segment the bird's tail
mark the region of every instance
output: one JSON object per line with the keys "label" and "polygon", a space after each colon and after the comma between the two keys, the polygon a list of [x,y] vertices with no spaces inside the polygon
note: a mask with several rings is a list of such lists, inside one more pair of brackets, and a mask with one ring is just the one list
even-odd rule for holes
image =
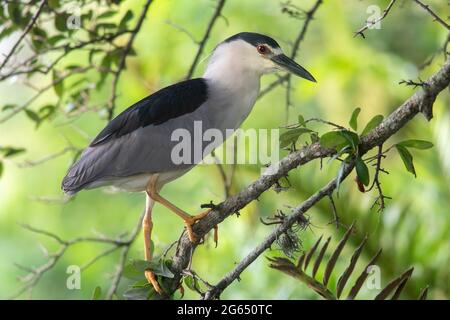
{"label": "bird's tail", "polygon": [[71,168],[68,173],[63,179],[61,184],[61,188],[64,193],[71,196],[75,194],[83,188],[80,184],[78,180],[79,180],[77,176],[74,177],[70,176]]}
{"label": "bird's tail", "polygon": [[69,195],[73,195],[83,189],[94,180],[95,177],[93,173],[93,162],[90,156],[92,151],[90,147],[83,152],[78,160],[71,166],[66,175],[63,179],[61,184],[61,188],[65,194]]}

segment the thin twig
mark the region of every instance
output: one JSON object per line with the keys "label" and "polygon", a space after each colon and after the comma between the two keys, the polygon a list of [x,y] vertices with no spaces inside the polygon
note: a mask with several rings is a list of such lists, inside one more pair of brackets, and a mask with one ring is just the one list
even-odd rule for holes
{"label": "thin twig", "polygon": [[15,43],[9,53],[8,53],[0,66],[0,71],[5,66],[17,48],[25,37],[30,31],[36,22],[40,15],[46,3],[46,0],[42,0],[40,3],[38,8],[31,20],[24,30],[19,38]]}
{"label": "thin twig", "polygon": [[112,120],[115,110],[116,104],[115,104],[117,96],[117,88],[119,79],[121,74],[125,67],[127,57],[132,47],[134,41],[141,28],[149,8],[153,1],[154,0],[147,0],[143,8],[139,18],[134,28],[131,33],[130,37],[122,52],[122,54],[117,70],[115,71],[112,86],[112,90],[109,102],[108,115],[108,121]]}
{"label": "thin twig", "polygon": [[330,205],[333,215],[333,222],[332,220],[329,224],[333,223],[335,224],[337,229],[339,228],[340,223],[339,214],[338,216],[336,205],[331,192],[328,196],[328,197],[330,201]]}
{"label": "thin twig", "polygon": [[138,236],[141,229],[142,219],[144,218],[145,210],[141,215],[136,226],[128,239],[128,243],[123,246],[121,253],[119,262],[117,268],[113,277],[112,282],[105,299],[107,300],[111,300],[117,292],[118,287],[123,274],[124,269],[131,246],[134,242]]}
{"label": "thin twig", "polygon": [[[230,197],[216,207],[204,218],[194,225],[193,230],[199,237],[203,237],[218,224],[256,199],[290,171],[313,160],[335,155],[336,151],[322,148],[319,143],[314,143],[289,154],[278,163],[274,172],[264,174],[239,193]],[[361,138],[359,149],[361,156],[383,143],[409,122],[413,118],[424,109],[431,109],[438,94],[450,84],[450,56],[440,70],[427,80],[427,93],[422,90],[418,91],[405,101],[379,125],[368,134]],[[182,270],[189,264],[190,257],[197,245],[191,243],[186,234],[180,238],[178,249],[172,260],[171,270],[175,276],[168,283],[169,288],[174,291],[178,288]],[[240,266],[234,270],[232,276],[236,278],[243,271],[242,267],[251,263],[266,247],[272,240],[274,241],[279,232],[283,232],[284,229],[278,229],[267,238],[268,242],[264,242],[253,251],[253,256],[244,259]],[[295,214],[286,220],[294,219],[301,209],[305,209],[316,202],[326,194],[316,193],[299,207]],[[216,296],[222,287],[218,287],[216,293],[211,292],[210,297]],[[227,286],[230,281],[224,280],[223,285]],[[288,223],[278,228],[288,228]],[[327,186],[334,189],[334,183]],[[326,187],[322,192],[329,191]]]}
{"label": "thin twig", "polygon": [[369,21],[367,21],[365,25],[354,33],[354,37],[358,36],[359,35],[363,38],[365,38],[364,31],[381,21],[387,16],[392,8],[396,1],[397,0],[391,0],[387,7],[383,12],[381,16],[376,19]]}
{"label": "thin twig", "polygon": [[79,237],[69,240],[64,240],[56,234],[52,232],[34,227],[26,224],[20,224],[23,228],[34,233],[45,236],[54,240],[61,246],[56,252],[47,255],[49,259],[42,265],[36,268],[29,268],[18,265],[19,268],[29,272],[21,280],[26,283],[16,291],[9,299],[14,299],[26,292],[31,296],[33,290],[44,274],[53,268],[59,260],[71,246],[81,243],[89,242],[110,244],[112,247],[102,252],[94,257],[80,268],[84,270],[93,264],[101,258],[110,254],[120,248],[122,248],[121,260],[115,273],[111,287],[106,297],[109,299],[116,293],[118,285],[121,279],[126,258],[131,246],[134,242],[139,234],[141,225],[142,215],[137,225],[131,234],[127,239],[123,239],[124,234],[116,238],[109,238],[104,236],[94,237]]}
{"label": "thin twig", "polygon": [[372,206],[373,208],[377,203],[378,205],[378,211],[380,212],[384,211],[385,207],[385,199],[389,199],[391,198],[385,195],[384,194],[381,186],[381,182],[379,180],[379,176],[380,172],[387,172],[381,168],[381,162],[383,158],[384,153],[382,149],[382,144],[378,146],[378,149],[376,157],[375,169],[375,173],[372,185],[371,186],[366,192],[372,191],[371,190],[375,187],[376,187],[378,194],[378,196]]}
{"label": "thin twig", "polygon": [[91,65],[86,67],[78,68],[73,69],[65,73],[61,76],[42,88],[28,100],[23,104],[14,108],[6,115],[0,119],[0,124],[5,122],[20,112],[26,109],[45,92],[63,81],[67,78],[73,75],[83,73],[91,69],[96,68]]}
{"label": "thin twig", "polygon": [[188,36],[192,41],[193,42],[198,45],[200,44],[195,38],[192,33],[191,33],[184,27],[173,22],[169,20],[166,20],[165,23],[179,31],[184,34]]}
{"label": "thin twig", "polygon": [[24,168],[36,166],[57,158],[61,156],[66,154],[68,152],[75,151],[79,151],[78,149],[73,146],[69,146],[59,151],[45,156],[39,159],[35,160],[25,160],[24,162],[16,164],[21,168]]}
{"label": "thin twig", "polygon": [[341,130],[348,130],[345,127],[335,123],[318,118],[310,118],[305,121],[305,123],[312,122],[318,122],[326,124],[334,127]]}
{"label": "thin twig", "polygon": [[[425,108],[431,108],[438,94],[448,86],[450,82],[450,56],[443,67],[434,75],[426,81],[428,90],[426,93],[422,91],[417,92],[398,108],[378,126],[362,138],[359,148],[362,155],[374,147],[379,146],[413,118],[417,114]],[[282,234],[291,227],[297,217],[302,215],[321,199],[330,194],[336,187],[338,181],[336,177],[324,187],[314,194],[299,206],[294,209],[292,214],[286,217],[283,224],[279,226],[257,246],[230,272],[220,280],[216,286],[205,294],[205,299],[213,299],[218,298],[221,292],[227,287],[254,261]],[[341,176],[341,182],[353,169],[354,165],[352,162],[345,166]],[[239,194],[236,199],[242,199]],[[306,146],[303,150],[303,155],[305,153]]]}
{"label": "thin twig", "polygon": [[218,170],[223,184],[224,190],[225,198],[228,198],[231,194],[231,189],[233,181],[235,171],[236,167],[235,162],[231,165],[231,170],[229,175],[226,173],[224,165],[223,165],[214,153],[211,154],[215,161],[216,166]]}
{"label": "thin twig", "polygon": [[[293,209],[291,214],[285,217],[282,224],[280,225],[273,231],[259,244],[248,254],[245,257],[240,263],[236,265],[234,269],[225,276],[211,289],[206,293],[204,299],[207,300],[219,298],[221,292],[231,284],[234,280],[238,278],[243,271],[252,263],[266,250],[301,217],[321,199],[331,194],[336,187],[337,183],[337,178],[335,178],[297,207]],[[341,182],[350,173],[353,168],[353,164],[346,167],[342,176],[341,177]]]}
{"label": "thin twig", "polygon": [[[85,41],[80,41],[79,43],[72,45],[68,45],[66,44],[52,47],[41,51],[20,62],[20,65],[12,67],[10,72],[5,74],[0,75],[0,81],[6,80],[11,77],[23,74],[28,74],[37,72],[45,75],[49,73],[56,65],[60,61],[72,52],[76,52],[76,50],[85,48],[87,46],[95,44],[100,44],[104,42],[109,43],[113,41],[117,38],[125,34],[133,32],[130,30],[122,30],[114,34],[110,34],[102,36]],[[20,67],[25,66],[39,57],[46,53],[53,52],[56,51],[64,51],[59,56],[52,61],[49,65],[42,69],[42,66],[37,66],[32,68],[26,69],[20,69]]]}
{"label": "thin twig", "polygon": [[[317,0],[311,9],[305,13],[306,18],[301,29],[294,42],[290,58],[295,59],[300,48],[301,44],[305,37],[309,26],[313,19],[315,14],[320,6],[324,2],[321,0]],[[286,74],[273,82],[260,92],[258,99],[262,97],[272,90],[290,79],[290,74]],[[288,102],[291,100],[288,92],[286,100]],[[289,86],[287,89],[289,93],[290,91]]]}
{"label": "thin twig", "polygon": [[204,48],[209,37],[213,27],[217,20],[221,15],[222,10],[225,3],[225,0],[219,0],[216,8],[207,27],[204,35],[202,39],[199,43],[199,46],[196,54],[192,63],[186,76],[186,80],[187,79],[191,78],[197,66],[204,49]]}
{"label": "thin twig", "polygon": [[418,0],[413,0],[424,9],[432,16],[433,16],[435,21],[436,21],[442,25],[448,30],[450,30],[450,25],[447,23],[434,12],[430,7],[430,5],[424,4],[422,1]]}

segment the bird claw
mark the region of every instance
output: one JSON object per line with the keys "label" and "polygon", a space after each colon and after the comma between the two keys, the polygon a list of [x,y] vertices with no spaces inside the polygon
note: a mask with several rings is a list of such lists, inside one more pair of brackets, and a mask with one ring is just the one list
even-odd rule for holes
{"label": "bird claw", "polygon": [[[212,209],[211,208],[195,216],[190,217],[189,219],[185,220],[185,224],[189,239],[193,244],[197,244],[200,242],[201,238],[198,237],[194,232],[192,228],[195,223],[200,220],[207,216]],[[218,227],[216,224],[214,227],[214,237],[215,247],[217,247],[218,241]]]}
{"label": "bird claw", "polygon": [[164,291],[159,284],[157,280],[156,276],[153,272],[149,270],[145,270],[144,273],[145,276],[149,284],[150,283],[152,285],[155,290],[159,295],[163,295],[164,293]]}

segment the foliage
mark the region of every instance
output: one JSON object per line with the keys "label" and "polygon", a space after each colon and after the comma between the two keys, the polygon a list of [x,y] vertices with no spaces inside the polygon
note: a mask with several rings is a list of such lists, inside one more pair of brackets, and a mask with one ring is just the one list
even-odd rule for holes
{"label": "foliage", "polygon": [[[244,30],[256,30],[271,35],[279,41],[285,52],[291,54],[318,78],[317,86],[283,76],[270,76],[262,81],[262,95],[244,127],[273,128],[283,123],[295,123],[282,129],[280,145],[288,154],[317,142],[337,152],[323,167],[319,161],[289,172],[283,192],[275,195],[267,192],[242,210],[240,219],[228,219],[220,224],[220,246],[213,250],[208,239],[195,252],[191,268],[181,276],[186,298],[195,298],[211,289],[209,282],[216,283],[254,246],[266,237],[267,229],[256,221],[282,208],[295,206],[332,178],[343,176],[345,164],[355,164],[356,188],[346,182],[339,186],[339,198],[318,202],[310,211],[311,232],[294,232],[304,246],[320,246],[314,243],[317,228],[330,227],[329,214],[333,213],[332,225],[345,226],[358,219],[357,229],[370,234],[363,251],[359,238],[350,236],[329,271],[327,285],[316,283],[322,267],[313,274],[300,270],[313,287],[321,286],[336,298],[343,294],[331,288],[337,269],[350,258],[349,250],[360,250],[359,258],[368,264],[380,245],[385,249],[377,262],[386,277],[394,280],[391,290],[401,290],[405,298],[417,298],[418,290],[430,284],[429,297],[448,298],[449,221],[447,213],[450,190],[448,96],[441,95],[435,104],[435,119],[429,125],[417,118],[393,137],[391,144],[361,156],[360,141],[389,114],[398,103],[411,95],[413,87],[425,91],[423,80],[406,80],[397,85],[400,79],[427,77],[439,68],[447,50],[448,29],[413,1],[400,5],[396,2],[382,21],[382,29],[360,28],[366,20],[367,1],[340,3],[316,1],[260,4],[256,1],[222,1],[223,11],[217,11],[219,2],[209,0],[170,2],[96,0],[92,1],[51,0],[39,10],[42,1],[9,1],[0,7],[0,41],[7,46],[0,60],[0,204],[0,249],[7,258],[0,263],[0,297],[11,297],[21,285],[15,280],[19,276],[26,286],[31,282],[36,298],[133,299],[158,298],[144,281],[142,270],[149,268],[156,272],[162,284],[171,280],[171,260],[165,258],[152,265],[136,259],[142,256],[140,233],[131,228],[139,225],[138,216],[144,205],[142,196],[123,194],[109,195],[97,190],[80,194],[73,202],[62,197],[59,188],[61,176],[93,136],[115,114],[150,93],[190,74],[197,77],[203,68],[202,59],[226,36]],[[201,203],[223,201],[223,181],[227,195],[234,194],[259,177],[261,168],[250,166],[230,167],[210,166],[196,169],[163,191],[188,212],[196,212]],[[317,298],[316,294],[298,286],[290,287],[284,276],[267,268],[260,258],[241,277],[242,281],[222,292],[223,298]],[[163,251],[182,231],[181,222],[158,206],[155,220],[156,252]],[[82,265],[82,290],[66,289],[67,268],[71,265]],[[418,266],[414,281],[404,285],[411,274],[396,277],[408,265]],[[43,227],[39,232],[21,229],[16,221]],[[431,8],[440,13],[447,9],[443,2],[430,0]],[[29,298],[32,290],[27,288],[18,297]],[[313,261],[311,249],[302,259]],[[133,278],[121,280],[120,270]],[[377,213],[370,210],[372,202],[381,211]],[[36,244],[44,250],[44,260],[39,254]],[[367,298],[371,295],[361,291],[357,297]],[[277,260],[280,265],[289,266],[287,260]],[[93,236],[78,238],[93,230]],[[322,261],[328,255],[322,246]],[[180,298],[183,294],[173,293],[172,298]],[[341,278],[349,277],[349,268]],[[409,173],[420,176],[413,180]],[[338,286],[343,290],[346,280]]]}
{"label": "foliage", "polygon": [[[358,107],[353,112],[349,121],[350,129],[334,123],[320,119],[311,119],[305,120],[303,116],[299,115],[297,124],[288,126],[286,131],[280,135],[280,147],[295,150],[298,145],[299,138],[304,134],[309,133],[312,144],[319,133],[306,127],[308,122],[317,122],[324,123],[335,128],[335,130],[323,133],[319,139],[320,145],[325,148],[336,149],[336,154],[330,160],[338,159],[341,163],[337,176],[339,181],[346,165],[354,158],[358,184],[362,184],[360,191],[365,192],[364,186],[368,187],[370,184],[370,174],[367,163],[373,162],[374,157],[369,157],[363,160],[358,148],[362,137],[365,136],[379,125],[385,118],[381,115],[377,115],[371,118],[359,135],[357,131],[358,125],[358,117],[362,109]],[[408,148],[412,148],[424,150],[433,147],[433,143],[428,141],[411,139],[397,143],[385,150],[380,152],[379,159],[395,147],[399,154],[407,170],[416,176],[416,172],[414,166],[413,157]],[[381,168],[379,162],[373,164],[375,171],[374,177],[378,177]],[[340,158],[345,155],[345,160]],[[384,204],[379,203],[379,205],[384,207]]]}
{"label": "foliage", "polygon": [[[367,237],[363,238],[360,244],[355,250],[349,261],[347,267],[342,273],[338,280],[335,288],[331,288],[329,281],[331,275],[335,269],[336,263],[338,259],[347,259],[341,255],[351,234],[354,230],[354,225],[352,224],[345,233],[340,241],[332,253],[322,273],[322,281],[319,281],[320,273],[319,271],[330,241],[330,236],[324,243],[318,254],[316,252],[320,245],[323,236],[321,236],[310,250],[302,254],[299,258],[296,265],[289,260],[282,257],[269,258],[270,267],[287,274],[304,283],[324,299],[331,300],[335,300],[341,298],[348,282],[357,267],[358,260],[363,251],[367,241]],[[414,268],[410,268],[403,273],[389,282],[374,298],[376,300],[386,300],[390,295],[392,300],[398,299],[412,274]],[[357,276],[353,286],[348,291],[347,299],[354,300],[358,294],[371,273],[371,268],[375,266],[378,259],[381,253],[381,248],[371,259],[367,266],[363,268],[361,273]],[[418,296],[419,300],[426,299],[428,290],[426,286]],[[310,275],[307,271],[310,262],[313,266]],[[315,261],[313,263],[313,258],[316,253]],[[377,274],[374,276],[381,276]]]}

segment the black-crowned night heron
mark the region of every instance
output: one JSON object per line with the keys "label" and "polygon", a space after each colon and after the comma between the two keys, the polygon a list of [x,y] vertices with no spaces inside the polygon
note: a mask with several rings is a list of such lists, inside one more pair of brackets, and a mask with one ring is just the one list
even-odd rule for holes
{"label": "black-crowned night heron", "polygon": [[[184,220],[190,240],[194,242],[199,241],[192,230],[193,224],[207,214],[208,210],[195,216],[190,215],[161,196],[159,192],[165,184],[180,177],[196,165],[201,159],[195,159],[188,163],[175,163],[172,158],[172,150],[178,142],[173,140],[172,133],[177,129],[185,129],[185,132],[194,133],[194,122],[201,121],[203,131],[214,127],[224,133],[239,127],[249,114],[258,96],[260,87],[260,77],[264,74],[284,70],[311,81],[315,81],[312,75],[297,63],[284,55],[276,40],[261,34],[245,32],[235,35],[222,42],[214,49],[203,77],[180,82],[160,90],[136,103],[121,113],[106,126],[83,152],[80,158],[70,169],[62,183],[62,189],[69,194],[73,194],[83,189],[89,189],[104,186],[112,186],[123,191],[146,192],[146,204],[145,215],[142,222],[145,246],[145,260],[150,261],[152,256],[151,245],[152,220],[151,214],[154,203],[159,202]],[[160,294],[161,289],[152,271],[146,271],[144,275]],[[219,141],[211,147],[216,147],[223,141]],[[201,145],[204,149],[207,144],[201,141]],[[217,232],[214,238],[217,242]]]}

